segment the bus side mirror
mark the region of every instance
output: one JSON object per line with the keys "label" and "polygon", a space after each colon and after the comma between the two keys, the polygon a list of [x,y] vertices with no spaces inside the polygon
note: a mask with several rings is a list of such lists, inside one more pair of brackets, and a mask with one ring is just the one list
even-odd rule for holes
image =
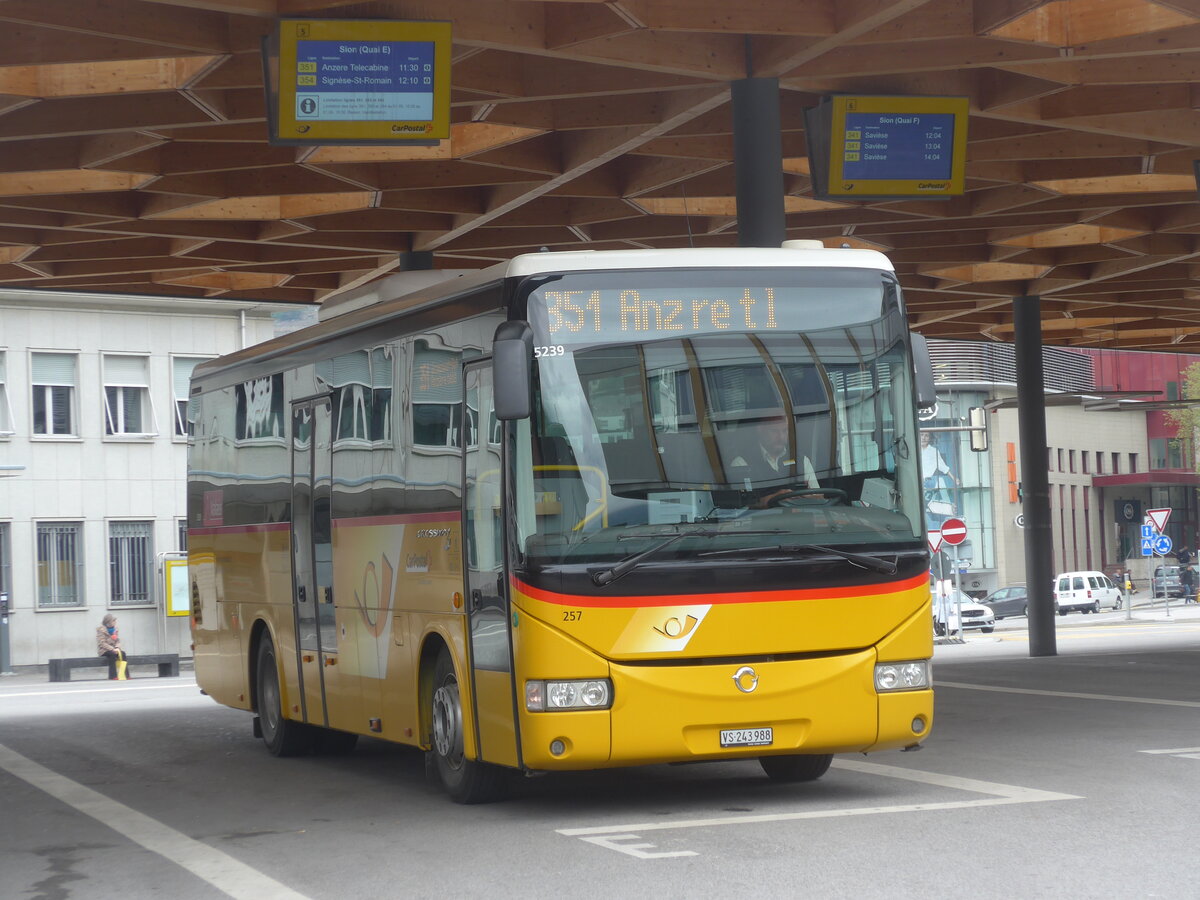
{"label": "bus side mirror", "polygon": [[498,420],[505,421],[528,418],[532,411],[531,392],[533,348],[533,333],[526,321],[511,321],[500,324],[495,334],[493,345],[493,377],[495,410]]}
{"label": "bus side mirror", "polygon": [[936,406],[937,400],[931,361],[926,338],[922,335],[914,332],[910,334],[913,357],[914,375],[916,391],[916,404],[919,410],[929,410]]}

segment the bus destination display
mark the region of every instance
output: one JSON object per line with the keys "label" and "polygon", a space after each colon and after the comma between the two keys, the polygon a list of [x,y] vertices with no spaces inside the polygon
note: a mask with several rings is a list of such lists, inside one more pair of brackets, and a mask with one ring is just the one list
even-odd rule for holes
{"label": "bus destination display", "polygon": [[545,291],[546,334],[560,342],[589,341],[603,335],[624,335],[631,339],[734,330],[738,331],[773,330],[779,328],[775,289],[768,288],[745,288],[740,295],[714,291],[696,290],[684,295],[663,296],[661,291],[628,289],[617,291]]}
{"label": "bus destination display", "polygon": [[367,20],[302,20],[284,19],[265,51],[271,110],[271,143],[289,145],[326,144],[432,144],[449,137],[450,23],[441,22],[410,22]]}

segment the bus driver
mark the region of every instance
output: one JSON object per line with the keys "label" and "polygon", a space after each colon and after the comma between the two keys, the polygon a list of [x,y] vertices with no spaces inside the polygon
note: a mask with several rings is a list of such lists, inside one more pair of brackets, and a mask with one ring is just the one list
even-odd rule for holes
{"label": "bus driver", "polygon": [[[731,479],[740,477],[750,484],[787,478],[795,472],[796,460],[788,456],[789,446],[789,433],[788,422],[785,416],[780,415],[760,420],[755,427],[757,442],[756,448],[734,458],[730,463]],[[815,472],[809,457],[803,457],[801,470],[805,487],[812,488],[820,487]],[[791,492],[795,487],[784,487],[759,496],[756,507],[768,507],[772,499]]]}

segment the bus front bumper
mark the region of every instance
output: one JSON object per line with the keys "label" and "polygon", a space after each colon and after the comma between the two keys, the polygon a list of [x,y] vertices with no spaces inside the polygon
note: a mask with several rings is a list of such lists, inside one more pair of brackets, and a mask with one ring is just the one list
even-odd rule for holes
{"label": "bus front bumper", "polygon": [[[610,664],[614,703],[611,710],[532,713],[522,714],[522,747],[525,766],[530,769],[559,770],[755,757],[775,754],[864,752],[913,746],[929,735],[933,717],[932,689],[879,693],[874,686],[875,649],[844,654],[748,664],[662,665]],[[722,747],[722,732],[743,731],[758,742],[764,739],[769,728],[770,744]]]}

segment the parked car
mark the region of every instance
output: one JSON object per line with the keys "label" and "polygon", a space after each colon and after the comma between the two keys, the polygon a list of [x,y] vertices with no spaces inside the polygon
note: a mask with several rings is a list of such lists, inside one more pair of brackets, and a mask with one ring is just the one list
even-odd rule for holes
{"label": "parked car", "polygon": [[963,629],[978,629],[983,633],[990,633],[994,632],[995,618],[991,609],[960,591],[951,590],[948,594],[942,595],[935,594],[933,600],[934,633],[938,635],[959,631],[958,614],[960,601]]}
{"label": "parked car", "polygon": [[1066,615],[1069,611],[1078,610],[1084,613],[1093,612],[1098,613],[1102,608],[1121,609],[1124,599],[1121,589],[1101,572],[1097,571],[1064,572],[1056,576],[1054,586],[1054,595],[1055,607],[1060,615]]}
{"label": "parked car", "polygon": [[984,597],[980,602],[992,610],[997,620],[1001,620],[1008,616],[1027,616],[1027,594],[1025,585],[1015,585],[1001,588]]}
{"label": "parked car", "polygon": [[1152,590],[1152,596],[1175,598],[1182,597],[1184,593],[1180,577],[1181,567],[1173,565],[1167,566],[1158,566],[1154,570],[1151,582]]}

